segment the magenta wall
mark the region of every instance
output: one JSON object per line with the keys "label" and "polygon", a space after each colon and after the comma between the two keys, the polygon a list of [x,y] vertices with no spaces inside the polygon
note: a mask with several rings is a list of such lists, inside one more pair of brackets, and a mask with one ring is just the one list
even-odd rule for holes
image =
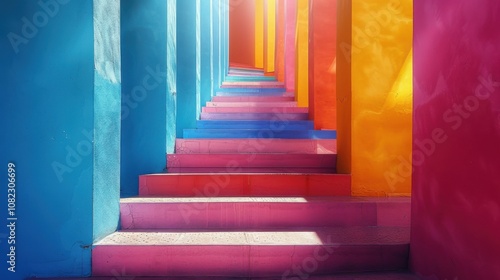
{"label": "magenta wall", "polygon": [[414,2],[415,31],[414,52],[414,89],[414,145],[413,204],[411,256],[412,269],[425,279],[462,280],[500,279],[500,50],[500,0],[420,0]]}

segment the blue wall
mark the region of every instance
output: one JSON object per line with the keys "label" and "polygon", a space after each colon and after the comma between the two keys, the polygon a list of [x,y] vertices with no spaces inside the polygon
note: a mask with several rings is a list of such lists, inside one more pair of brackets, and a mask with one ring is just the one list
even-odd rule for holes
{"label": "blue wall", "polygon": [[197,72],[197,41],[199,41],[197,29],[197,16],[199,16],[199,12],[197,9],[197,0],[177,0],[177,26],[178,30],[177,35],[177,123],[177,136],[181,138],[183,129],[191,128],[195,128],[197,117],[199,113],[197,108],[200,98],[198,89],[200,81]]}
{"label": "blue wall", "polygon": [[120,160],[121,104],[121,65],[120,42],[120,0],[94,0],[94,50],[95,72],[94,113],[94,143],[93,202],[93,231],[93,239],[98,240],[113,232],[118,228],[120,188]]}
{"label": "blue wall", "polygon": [[[93,233],[92,218],[93,149],[94,103],[94,93],[93,16],[92,1],[51,1],[56,5],[43,8],[36,1],[24,0],[2,1],[0,12],[0,90],[1,97],[0,110],[2,125],[0,140],[0,179],[2,192],[0,203],[2,227],[0,233],[0,258],[1,264],[0,279],[22,279],[28,276],[81,276],[90,274],[90,258]],[[16,189],[16,273],[8,272],[6,266],[8,247],[6,236],[7,184],[7,162],[13,162],[16,166]]]}
{"label": "blue wall", "polygon": [[167,130],[167,84],[166,80],[167,46],[167,2],[163,0],[122,0],[121,5],[122,63],[122,101],[121,186],[121,195],[125,197],[138,195],[138,176],[142,174],[162,172],[166,164],[166,154],[167,144],[166,140]]}

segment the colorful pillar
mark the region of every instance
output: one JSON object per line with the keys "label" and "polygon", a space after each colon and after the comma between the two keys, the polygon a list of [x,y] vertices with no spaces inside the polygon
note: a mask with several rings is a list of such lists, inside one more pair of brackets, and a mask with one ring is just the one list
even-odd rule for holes
{"label": "colorful pillar", "polygon": [[295,88],[296,92],[296,99],[300,107],[307,107],[309,104],[309,96],[308,98],[309,90],[309,72],[308,68],[309,62],[308,55],[309,57],[309,0],[297,0],[298,2],[297,16],[296,45],[296,53],[297,57],[296,62],[296,84]]}
{"label": "colorful pillar", "polygon": [[285,19],[286,21],[286,8],[285,4],[286,0],[277,0],[276,3],[277,14],[276,21],[276,53],[276,58],[275,73],[277,80],[281,82],[285,82],[285,40],[286,30],[285,28],[286,24]]}
{"label": "colorful pillar", "polygon": [[268,75],[273,75],[275,71],[275,66],[276,34],[276,0],[265,0],[265,20],[264,51],[264,72]]}
{"label": "colorful pillar", "polygon": [[[410,160],[412,151],[412,28],[413,13],[411,0],[374,1],[352,0],[353,15],[352,46],[344,51],[352,53],[352,187],[354,195],[365,196],[409,195],[411,187],[411,163],[408,167],[405,161]],[[406,177],[400,178],[398,174],[400,168],[405,168]]]}
{"label": "colorful pillar", "polygon": [[122,197],[136,196],[138,192],[137,186],[139,174],[161,172],[165,165],[165,156],[167,145],[167,135],[174,134],[167,125],[167,120],[172,121],[171,111],[167,110],[167,31],[167,1],[159,0],[144,1],[140,0],[123,1],[121,8],[122,60],[122,108],[121,159],[121,193]]}
{"label": "colorful pillar", "polygon": [[191,128],[195,128],[197,117],[199,113],[198,107],[200,98],[198,85],[200,81],[199,78],[198,62],[199,54],[197,46],[198,36],[201,35],[197,31],[197,15],[199,12],[197,5],[198,0],[191,1],[181,0],[177,0],[177,25],[178,29],[183,31],[177,33],[177,124],[176,128],[177,132],[177,137],[181,137],[184,129]]}
{"label": "colorful pillar", "polygon": [[336,67],[337,55],[336,51],[337,31],[337,0],[310,0],[309,49],[309,114],[315,125],[315,129],[336,129]]}
{"label": "colorful pillar", "polygon": [[352,124],[351,120],[352,108],[352,102],[351,65],[352,55],[350,51],[352,44],[352,0],[337,0],[337,51],[335,71],[337,78],[336,84],[337,106],[337,172],[343,174],[351,174],[352,148],[352,140],[351,136],[352,132]]}
{"label": "colorful pillar", "polygon": [[264,5],[264,0],[255,0],[255,67],[260,69],[264,69],[264,34],[265,18],[264,14],[265,10]]}
{"label": "colorful pillar", "polygon": [[297,25],[297,0],[285,0],[284,6],[285,6],[285,69],[285,83],[287,92],[295,92],[296,76],[296,65],[297,55],[296,51],[297,47],[296,41]]}

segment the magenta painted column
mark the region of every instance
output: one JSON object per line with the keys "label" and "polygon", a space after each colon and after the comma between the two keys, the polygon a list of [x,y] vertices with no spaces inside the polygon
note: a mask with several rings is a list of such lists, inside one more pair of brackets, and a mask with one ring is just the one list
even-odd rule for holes
{"label": "magenta painted column", "polygon": [[296,35],[297,13],[297,0],[285,0],[285,16],[286,20],[285,25],[285,84],[287,92],[295,92],[295,79],[296,49]]}
{"label": "magenta painted column", "polygon": [[496,0],[420,0],[414,2],[414,124],[411,263],[412,269],[424,279],[500,279],[500,125],[500,54],[499,50],[500,2]]}

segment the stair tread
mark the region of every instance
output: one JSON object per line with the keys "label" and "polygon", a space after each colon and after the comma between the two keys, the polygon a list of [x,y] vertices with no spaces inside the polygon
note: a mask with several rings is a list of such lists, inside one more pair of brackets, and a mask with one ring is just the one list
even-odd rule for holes
{"label": "stair tread", "polygon": [[410,238],[410,227],[335,227],[333,228],[318,228],[300,229],[297,231],[276,231],[272,230],[262,231],[186,231],[185,229],[176,232],[171,230],[165,231],[152,230],[148,231],[144,230],[138,231],[121,231],[113,233],[95,244],[95,246],[112,246],[116,245],[133,246],[176,246],[187,245],[191,246],[195,245],[206,246],[316,246],[320,245],[325,246],[346,245],[357,246],[366,245],[370,246],[377,245],[392,245],[409,244]]}
{"label": "stair tread", "polygon": [[310,197],[306,198],[302,197],[180,197],[176,198],[168,197],[133,197],[131,198],[122,198],[120,203],[311,203],[318,202],[341,203],[375,203],[379,204],[386,203],[402,203],[406,204],[410,203],[410,198],[403,197],[387,198],[375,198],[353,197]]}

